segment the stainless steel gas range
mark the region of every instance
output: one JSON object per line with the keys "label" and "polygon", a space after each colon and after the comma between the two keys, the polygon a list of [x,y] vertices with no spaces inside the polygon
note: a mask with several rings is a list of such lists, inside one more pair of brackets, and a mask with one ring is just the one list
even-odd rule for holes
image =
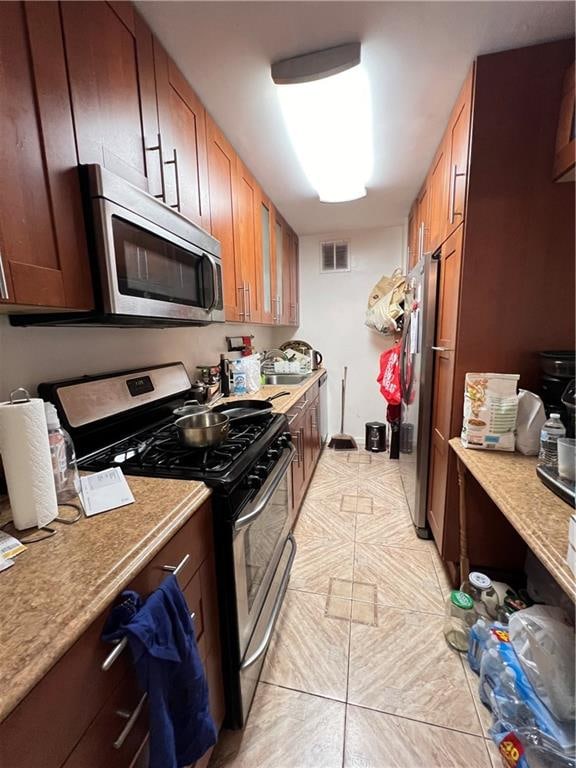
{"label": "stainless steel gas range", "polygon": [[39,395],[55,404],[65,427],[74,440],[81,469],[95,471],[118,465],[128,475],[134,475],[201,480],[213,488],[213,510],[223,653],[222,657],[227,707],[226,726],[239,729],[246,721],[264,660],[287,587],[297,545],[291,533],[291,495],[290,466],[294,452],[285,415],[272,413],[255,422],[232,423],[226,441],[212,450],[191,450],[180,443],[172,411],[190,397],[190,381],[182,362],[150,368],[39,385]]}

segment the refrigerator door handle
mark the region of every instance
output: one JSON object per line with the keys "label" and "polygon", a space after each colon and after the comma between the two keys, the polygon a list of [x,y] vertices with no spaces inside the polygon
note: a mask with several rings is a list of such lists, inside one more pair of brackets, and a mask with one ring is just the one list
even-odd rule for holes
{"label": "refrigerator door handle", "polygon": [[446,352],[451,352],[455,350],[441,346],[431,346],[431,350],[433,351]]}

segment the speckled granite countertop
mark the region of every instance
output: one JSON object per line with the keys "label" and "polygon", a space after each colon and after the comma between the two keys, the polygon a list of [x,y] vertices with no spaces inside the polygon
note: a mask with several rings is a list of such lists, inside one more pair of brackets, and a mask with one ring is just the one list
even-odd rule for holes
{"label": "speckled granite countertop", "polygon": [[565,561],[568,547],[569,519],[574,510],[542,484],[536,474],[537,459],[517,453],[483,451],[463,448],[459,438],[453,438],[449,441],[453,450],[546,568],[572,600],[576,600],[576,583],[571,571]]}
{"label": "speckled granite countertop", "polygon": [[[212,493],[202,482],[154,478],[126,477],[137,502],[131,505],[90,518],[83,518],[72,526],[56,525],[58,534],[40,543],[29,545],[26,551],[17,556],[15,566],[0,574],[0,604],[2,608],[0,623],[0,721],[4,719],[82,634],[92,622],[191,516]],[[284,390],[291,394],[272,402],[275,411],[286,413],[324,373],[323,369],[314,373],[299,386],[265,386],[256,394],[226,399],[264,399]],[[10,518],[8,502],[0,500],[0,523]]]}
{"label": "speckled granite countertop", "polygon": [[[202,482],[134,477],[127,477],[136,502],[130,505],[89,518],[84,517],[71,526],[52,524],[59,532],[49,539],[29,545],[27,550],[16,557],[14,567],[0,573],[0,603],[2,610],[0,625],[0,721],[4,718],[72,645],[118,594],[191,516],[212,493]],[[9,508],[6,501],[0,508],[0,520],[9,519]]]}

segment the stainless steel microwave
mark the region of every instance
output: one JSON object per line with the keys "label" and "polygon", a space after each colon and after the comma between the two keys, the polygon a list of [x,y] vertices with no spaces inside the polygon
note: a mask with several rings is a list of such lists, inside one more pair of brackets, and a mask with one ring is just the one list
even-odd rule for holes
{"label": "stainless steel microwave", "polygon": [[12,316],[11,322],[18,324],[144,326],[204,325],[215,322],[224,322],[220,245],[217,240],[167,205],[98,165],[80,165],[95,295],[95,310],[87,313],[62,313],[46,315]]}

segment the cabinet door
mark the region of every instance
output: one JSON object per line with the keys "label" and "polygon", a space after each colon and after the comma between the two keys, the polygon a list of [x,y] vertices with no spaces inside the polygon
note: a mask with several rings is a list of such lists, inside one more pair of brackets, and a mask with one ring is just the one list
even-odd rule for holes
{"label": "cabinet door", "polygon": [[236,234],[240,267],[242,303],[242,310],[239,314],[242,321],[249,322],[259,322],[261,317],[260,300],[258,289],[260,266],[260,250],[258,246],[258,225],[260,192],[257,182],[242,162],[237,156],[237,168],[235,178],[235,191],[234,195]]}
{"label": "cabinet door", "polygon": [[452,428],[453,423],[452,398],[454,379],[454,366],[458,319],[459,290],[463,227],[459,227],[457,231],[448,239],[442,248],[440,263],[437,322],[435,346],[439,348],[435,352],[432,415],[432,434],[429,473],[428,506],[428,520],[439,550],[443,552],[444,546],[446,495],[449,454],[449,439],[454,436]]}
{"label": "cabinet door", "polygon": [[305,435],[305,417],[300,413],[296,412],[295,416],[289,418],[289,427],[292,438],[292,442],[295,448],[296,452],[292,460],[291,470],[292,488],[293,514],[295,520],[303,495],[305,483],[305,455],[304,451]]}
{"label": "cabinet door", "polygon": [[284,324],[288,321],[285,318],[285,299],[284,290],[286,277],[285,273],[286,269],[284,254],[284,232],[285,226],[278,212],[273,207],[273,222],[274,236],[273,240],[274,254],[274,292],[273,296],[274,308],[274,313],[273,320],[275,324]]}
{"label": "cabinet door", "polygon": [[468,165],[471,113],[472,90],[473,74],[470,73],[459,95],[449,123],[446,140],[447,144],[446,152],[449,159],[448,174],[448,200],[446,236],[450,235],[464,220],[468,177]]}
{"label": "cabinet door", "polygon": [[77,309],[93,308],[93,300],[78,177],[75,142],[58,5],[50,3],[4,3],[0,4],[0,90],[2,97],[0,116],[2,182],[0,186],[0,301],[10,304]]}
{"label": "cabinet door", "polygon": [[428,247],[430,231],[430,204],[429,181],[427,178],[420,192],[418,199],[418,260],[422,258],[428,251]]}
{"label": "cabinet door", "polygon": [[261,322],[271,324],[275,322],[276,313],[275,276],[275,232],[271,200],[261,193],[258,205],[258,237],[260,256],[258,260],[259,270],[258,288],[261,299]]}
{"label": "cabinet door", "polygon": [[408,271],[410,271],[417,263],[419,256],[419,241],[418,200],[416,199],[413,203],[410,210],[408,221]]}
{"label": "cabinet door", "polygon": [[574,172],[576,161],[576,126],[575,109],[576,105],[575,94],[575,65],[573,62],[566,72],[563,83],[562,96],[557,132],[553,174],[554,180],[569,181],[574,181],[575,176]]}
{"label": "cabinet door", "polygon": [[426,245],[426,250],[434,253],[445,239],[445,232],[448,210],[448,178],[447,174],[448,164],[446,148],[446,143],[444,139],[436,154],[430,171],[428,184],[429,192],[428,235]]}
{"label": "cabinet door", "polygon": [[151,32],[136,12],[131,3],[87,2],[67,2],[60,4],[79,162],[100,164],[132,183],[156,195],[160,194],[160,154],[157,150],[157,135],[158,131]]}
{"label": "cabinet door", "polygon": [[299,267],[298,240],[297,236],[291,228],[287,227],[286,235],[284,240],[287,265],[288,279],[288,299],[287,303],[288,315],[288,325],[299,326]]}
{"label": "cabinet door", "polygon": [[224,306],[226,321],[237,321],[242,319],[241,314],[243,310],[243,292],[238,244],[236,239],[237,231],[234,206],[234,179],[236,171],[236,153],[211,118],[207,115],[207,138],[208,178],[210,201],[210,232],[220,241],[223,273]]}
{"label": "cabinet door", "polygon": [[204,107],[188,83],[158,42],[154,39],[154,61],[163,165],[165,198],[166,203],[200,226],[209,229],[210,225],[206,135],[206,117]]}

